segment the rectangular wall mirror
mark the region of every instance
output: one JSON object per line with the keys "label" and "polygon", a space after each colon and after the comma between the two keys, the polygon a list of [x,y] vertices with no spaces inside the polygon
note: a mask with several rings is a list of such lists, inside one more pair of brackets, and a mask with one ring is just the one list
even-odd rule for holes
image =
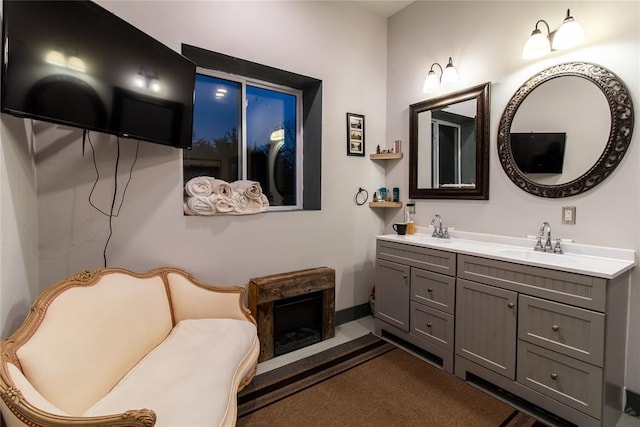
{"label": "rectangular wall mirror", "polygon": [[419,102],[410,106],[410,174],[409,197],[417,199],[488,199],[489,186],[489,94],[490,82],[440,97]]}

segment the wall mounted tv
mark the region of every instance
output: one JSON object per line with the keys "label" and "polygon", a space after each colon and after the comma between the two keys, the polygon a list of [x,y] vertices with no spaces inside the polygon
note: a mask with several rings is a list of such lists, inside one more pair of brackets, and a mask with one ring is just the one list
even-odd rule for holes
{"label": "wall mounted tv", "polygon": [[3,1],[2,75],[1,111],[9,114],[182,148],[191,148],[195,65],[189,60],[95,3],[88,1]]}
{"label": "wall mounted tv", "polygon": [[510,133],[510,139],[511,151],[515,162],[522,173],[538,173],[557,174],[562,173],[566,138],[566,133],[531,133]]}

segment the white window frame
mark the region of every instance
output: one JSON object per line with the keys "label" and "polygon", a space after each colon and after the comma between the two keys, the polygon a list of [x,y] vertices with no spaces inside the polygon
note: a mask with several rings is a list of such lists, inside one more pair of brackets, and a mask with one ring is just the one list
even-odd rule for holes
{"label": "white window frame", "polygon": [[432,127],[432,144],[433,150],[432,157],[434,172],[433,181],[434,188],[440,188],[440,182],[439,171],[440,167],[439,156],[440,141],[439,134],[439,127],[444,126],[456,129],[456,139],[454,142],[454,150],[455,152],[454,167],[455,182],[453,184],[461,184],[461,126],[458,124],[439,119],[431,119]]}
{"label": "white window frame", "polygon": [[248,85],[289,94],[296,97],[296,121],[295,125],[296,139],[296,204],[284,206],[269,206],[268,211],[282,211],[303,210],[303,125],[302,121],[303,107],[303,91],[285,86],[237,75],[209,69],[197,67],[196,73],[231,81],[241,84],[241,102],[242,104],[240,124],[241,125],[239,151],[238,155],[239,159],[238,165],[241,177],[238,179],[247,179],[247,165],[248,161],[247,150],[247,116],[246,111],[247,107],[246,86]]}

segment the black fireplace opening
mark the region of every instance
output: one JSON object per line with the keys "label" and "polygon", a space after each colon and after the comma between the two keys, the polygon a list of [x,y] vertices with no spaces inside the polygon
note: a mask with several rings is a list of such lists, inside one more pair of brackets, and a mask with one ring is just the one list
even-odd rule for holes
{"label": "black fireplace opening", "polygon": [[323,299],[321,291],[280,300],[274,302],[274,356],[278,356],[316,343],[322,341]]}

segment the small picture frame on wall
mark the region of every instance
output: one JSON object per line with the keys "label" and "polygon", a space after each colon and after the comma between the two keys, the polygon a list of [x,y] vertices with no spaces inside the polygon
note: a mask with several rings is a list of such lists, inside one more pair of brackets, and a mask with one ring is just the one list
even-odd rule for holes
{"label": "small picture frame on wall", "polygon": [[348,113],[346,114],[347,122],[347,155],[352,156],[358,156],[365,157],[365,116],[360,114]]}

